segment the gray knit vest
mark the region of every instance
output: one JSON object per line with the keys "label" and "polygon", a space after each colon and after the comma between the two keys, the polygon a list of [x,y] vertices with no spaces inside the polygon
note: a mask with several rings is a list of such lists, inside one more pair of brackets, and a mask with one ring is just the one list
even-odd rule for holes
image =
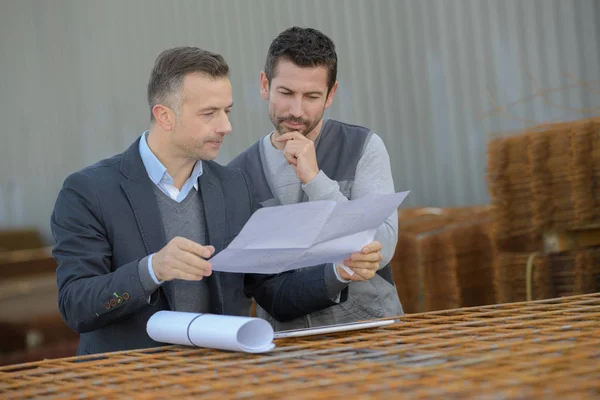
{"label": "gray knit vest", "polygon": [[[326,120],[323,124],[321,131],[315,143],[315,151],[319,167],[329,178],[338,182],[342,194],[349,198],[357,166],[363,152],[367,139],[371,133],[369,129],[359,126],[351,125],[334,120]],[[264,206],[279,205],[279,201],[274,197],[264,172],[262,160],[263,156],[259,140],[247,151],[241,154],[228,165],[245,170],[260,171],[260,173],[250,174],[250,179],[257,201]],[[309,199],[304,195],[303,202]]]}
{"label": "gray knit vest", "polygon": [[[324,121],[321,131],[315,143],[316,158],[320,169],[331,179],[337,181],[342,194],[349,199],[358,163],[364,151],[365,146],[370,136],[373,132],[365,127],[348,124],[334,120],[329,119]],[[257,202],[266,207],[279,205],[279,200],[273,195],[264,171],[262,160],[264,156],[261,149],[261,139],[231,161],[229,166],[247,171],[256,171],[256,173],[248,174]],[[391,284],[394,285],[390,267],[388,265],[383,268],[379,269],[377,273]],[[302,202],[309,201],[305,193]]]}
{"label": "gray knit vest", "polygon": [[[155,193],[161,215],[167,242],[178,236],[186,238],[202,245],[206,245],[206,229],[203,205],[201,197],[197,190],[192,189],[185,199],[180,203],[172,199],[160,190],[156,185],[152,185]],[[171,310],[200,313],[207,313],[210,309],[208,276],[199,281],[187,281],[178,279],[172,280],[174,297]]]}

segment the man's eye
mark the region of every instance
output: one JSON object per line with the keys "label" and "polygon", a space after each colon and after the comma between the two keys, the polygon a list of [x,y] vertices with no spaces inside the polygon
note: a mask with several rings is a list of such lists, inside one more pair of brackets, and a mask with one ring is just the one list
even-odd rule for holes
{"label": "man's eye", "polygon": [[201,115],[206,116],[211,116],[215,113],[213,112],[207,112],[209,113],[204,113]]}
{"label": "man's eye", "polygon": [[291,95],[291,93],[289,92],[280,92],[282,95],[287,96]]}

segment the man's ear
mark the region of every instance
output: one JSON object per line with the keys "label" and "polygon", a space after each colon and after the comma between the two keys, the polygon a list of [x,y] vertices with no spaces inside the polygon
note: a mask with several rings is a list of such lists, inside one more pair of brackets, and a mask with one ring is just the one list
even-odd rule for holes
{"label": "man's ear", "polygon": [[329,92],[328,96],[326,101],[325,108],[327,108],[332,104],[336,91],[338,87],[338,82],[337,80]]}
{"label": "man's ear", "polygon": [[173,129],[175,121],[175,114],[172,109],[164,105],[160,104],[156,104],[152,109],[152,113],[154,117],[156,123],[165,131],[170,131]]}
{"label": "man's ear", "polygon": [[263,99],[268,100],[269,98],[269,82],[264,71],[261,71],[260,76],[260,93],[263,98]]}

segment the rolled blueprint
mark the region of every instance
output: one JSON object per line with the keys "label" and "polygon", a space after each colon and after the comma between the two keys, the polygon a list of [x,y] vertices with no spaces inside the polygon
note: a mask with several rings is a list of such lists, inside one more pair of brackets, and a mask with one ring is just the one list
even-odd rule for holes
{"label": "rolled blueprint", "polygon": [[267,352],[276,347],[273,342],[274,334],[272,326],[266,321],[258,318],[170,311],[159,311],[150,318],[147,324],[147,332],[150,337],[157,342],[244,352],[253,353]]}

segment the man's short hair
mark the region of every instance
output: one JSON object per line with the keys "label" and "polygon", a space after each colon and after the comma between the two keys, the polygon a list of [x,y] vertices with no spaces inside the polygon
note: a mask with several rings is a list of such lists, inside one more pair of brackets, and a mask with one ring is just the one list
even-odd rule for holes
{"label": "man's short hair", "polygon": [[275,75],[278,62],[283,59],[288,60],[300,67],[312,67],[323,66],[327,68],[328,74],[328,93],[333,87],[337,78],[337,56],[334,43],[330,38],[318,30],[311,28],[301,28],[296,26],[287,29],[278,35],[272,42],[269,48],[265,64],[264,71],[269,83]]}
{"label": "man's short hair", "polygon": [[222,78],[228,76],[229,70],[228,65],[222,56],[196,47],[175,47],[164,51],[160,53],[156,60],[149,79],[147,90],[148,103],[150,108],[151,117],[151,121],[154,121],[152,110],[156,104],[164,104],[176,110],[178,109],[180,100],[176,97],[180,93],[185,75],[191,73],[203,73],[212,78]]}

